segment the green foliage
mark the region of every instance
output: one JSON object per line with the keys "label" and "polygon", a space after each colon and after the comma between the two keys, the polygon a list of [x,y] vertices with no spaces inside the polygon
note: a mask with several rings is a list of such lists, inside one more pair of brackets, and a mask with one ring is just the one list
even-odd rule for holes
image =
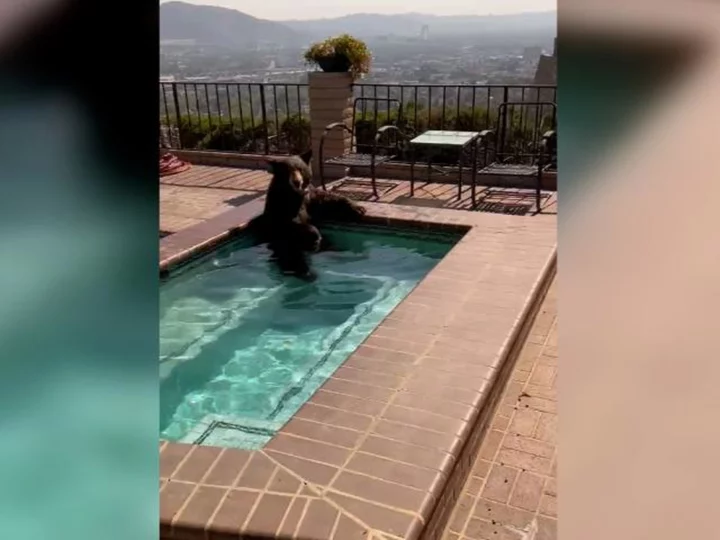
{"label": "green foliage", "polygon": [[245,121],[242,125],[238,122],[230,122],[224,118],[213,118],[190,116],[181,117],[179,126],[174,123],[170,126],[178,128],[181,144],[183,149],[234,151],[238,152],[247,151],[254,152],[263,150],[267,140],[270,152],[274,150],[293,153],[300,153],[310,148],[310,124],[308,120],[296,114],[284,118],[280,124],[278,134],[273,122],[253,124],[249,121]]}
{"label": "green foliage", "polygon": [[[246,152],[264,152],[267,144],[267,151],[285,153],[298,154],[310,148],[311,131],[309,120],[297,113],[280,119],[277,126],[274,121],[265,124],[246,120],[242,125],[237,121],[231,123],[224,117],[210,118],[184,115],[180,120],[179,134],[183,149],[189,149]],[[355,141],[359,152],[369,152],[378,128],[387,125],[394,125],[410,138],[429,129],[445,129],[465,131],[480,131],[498,126],[497,110],[489,111],[482,107],[463,107],[458,111],[456,107],[447,107],[443,121],[442,110],[434,107],[429,115],[425,104],[406,103],[402,116],[396,111],[378,111],[377,117],[373,111],[357,111],[355,119]],[[504,136],[504,152],[519,153],[527,151],[536,139],[535,118],[521,115],[519,111],[514,111],[507,120],[508,129]],[[388,137],[380,142],[381,146],[400,146],[400,159],[410,160],[409,148],[401,141],[394,138],[395,134],[391,131]],[[439,163],[446,161],[452,163],[457,161],[457,152],[450,149],[435,153],[433,160]],[[536,119],[540,124],[540,133],[551,128],[551,116]],[[415,156],[419,162],[428,157],[422,149],[417,149]]]}
{"label": "green foliage", "polygon": [[492,112],[489,115],[483,107],[476,107],[474,111],[471,107],[460,108],[459,115],[456,108],[449,108],[445,111],[444,118],[441,110],[433,109],[429,116],[425,104],[418,104],[417,109],[412,102],[407,104],[401,116],[397,111],[378,111],[377,117],[373,111],[357,111],[355,121],[357,131],[374,133],[376,129],[385,125],[394,125],[407,132],[417,134],[429,129],[442,129],[466,131],[478,131],[494,127],[497,120],[496,113]]}
{"label": "green foliage", "polygon": [[[461,107],[459,111],[454,107],[448,107],[443,115],[441,108],[433,107],[429,116],[425,104],[411,102],[405,106],[402,116],[396,111],[378,111],[377,115],[372,111],[357,111],[355,119],[355,139],[359,152],[369,152],[378,129],[383,126],[394,125],[410,138],[427,130],[436,130],[481,131],[487,129],[498,129],[498,114],[496,110],[489,111],[482,107]],[[519,110],[509,112],[506,121],[507,130],[503,136],[504,142],[503,151],[507,153],[521,153],[527,151],[536,137],[535,118],[524,117]],[[457,161],[457,150],[441,149],[432,151],[434,161],[438,163],[453,163]],[[538,119],[541,133],[551,128],[552,117],[548,115]],[[422,161],[428,158],[427,150],[419,148],[415,150],[415,160]],[[400,144],[400,159],[409,160],[409,147]],[[389,136],[389,140],[380,143],[392,146],[396,141]]]}
{"label": "green foliage", "polygon": [[181,146],[184,148],[196,148],[209,132],[211,128],[209,122],[206,118],[199,119],[186,116],[180,118],[179,130],[179,134]]}
{"label": "green foliage", "polygon": [[353,37],[348,34],[343,34],[338,36],[329,38],[323,41],[312,44],[304,54],[304,58],[306,62],[312,65],[319,65],[324,60],[331,59],[337,57],[344,57],[349,63],[349,71],[355,79],[361,75],[369,72],[372,60],[372,56],[367,46],[363,41]]}
{"label": "green foliage", "polygon": [[283,121],[280,127],[280,136],[286,140],[286,145],[290,153],[295,154],[299,154],[310,148],[311,142],[311,133],[310,122],[299,114],[286,117]]}
{"label": "green foliage", "polygon": [[243,127],[236,126],[230,123],[224,123],[213,127],[200,142],[198,146],[199,149],[214,150],[235,151],[248,149],[256,146],[258,141],[262,141],[264,144],[265,137],[268,132],[267,126],[261,124],[253,127],[249,126]]}

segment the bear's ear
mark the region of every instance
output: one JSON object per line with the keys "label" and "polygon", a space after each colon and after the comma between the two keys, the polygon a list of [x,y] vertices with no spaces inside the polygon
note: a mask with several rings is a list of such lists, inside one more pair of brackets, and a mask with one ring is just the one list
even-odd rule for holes
{"label": "bear's ear", "polygon": [[305,164],[310,165],[311,159],[312,161],[312,156],[313,154],[312,149],[309,150],[300,155],[300,157]]}

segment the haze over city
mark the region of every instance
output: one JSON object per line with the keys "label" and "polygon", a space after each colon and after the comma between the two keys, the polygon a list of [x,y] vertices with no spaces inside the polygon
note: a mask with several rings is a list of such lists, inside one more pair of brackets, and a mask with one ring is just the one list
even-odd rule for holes
{"label": "haze over city", "polygon": [[505,14],[539,11],[548,11],[557,9],[557,0],[445,0],[441,2],[434,0],[415,0],[411,3],[404,0],[315,0],[306,3],[295,0],[269,0],[262,2],[248,2],[244,0],[189,0],[192,4],[223,7],[238,10],[255,17],[272,20],[309,19],[337,17],[357,13],[395,14],[412,13],[421,13],[439,16]]}

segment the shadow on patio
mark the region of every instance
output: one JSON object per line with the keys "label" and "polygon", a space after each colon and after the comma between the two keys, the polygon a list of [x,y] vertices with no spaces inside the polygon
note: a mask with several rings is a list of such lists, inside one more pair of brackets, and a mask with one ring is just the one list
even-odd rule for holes
{"label": "shadow on patio", "polygon": [[[403,180],[378,179],[376,183],[380,199],[374,199],[370,178],[346,177],[331,184],[328,189],[357,201],[376,202],[409,206],[466,210],[516,215],[534,215],[535,190],[531,189],[477,186],[477,205],[473,208],[470,186],[464,186],[459,200],[456,183],[416,183],[414,196],[410,197],[410,182]],[[542,193],[542,214],[557,214],[557,197],[555,192],[547,191]]]}

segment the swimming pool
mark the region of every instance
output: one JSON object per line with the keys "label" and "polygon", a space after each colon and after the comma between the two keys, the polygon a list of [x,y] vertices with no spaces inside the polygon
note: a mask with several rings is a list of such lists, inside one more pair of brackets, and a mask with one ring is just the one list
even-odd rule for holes
{"label": "swimming pool", "polygon": [[330,227],[322,229],[335,249],[312,255],[312,266],[318,278],[311,282],[280,274],[269,259],[269,251],[242,238],[220,248],[172,273],[160,286],[160,310],[161,437],[166,440],[258,450],[280,429],[388,314],[461,238],[459,234],[408,231],[379,227]]}

